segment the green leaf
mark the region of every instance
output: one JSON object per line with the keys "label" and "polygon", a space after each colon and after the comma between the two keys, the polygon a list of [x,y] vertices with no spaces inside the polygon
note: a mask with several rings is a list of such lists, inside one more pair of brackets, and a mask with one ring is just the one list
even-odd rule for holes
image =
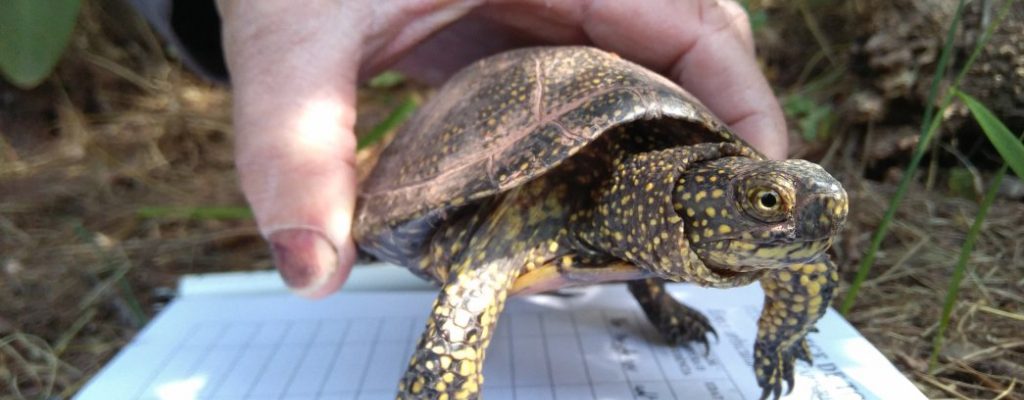
{"label": "green leaf", "polygon": [[797,93],[785,97],[783,108],[786,115],[792,119],[796,120],[803,138],[809,141],[820,140],[828,137],[833,117],[832,109],[829,105],[820,103],[804,93]]}
{"label": "green leaf", "polygon": [[949,176],[947,183],[950,191],[954,194],[962,197],[971,198],[975,194],[974,181],[974,176],[969,169],[959,167],[949,169]]}
{"label": "green leaf", "polygon": [[390,71],[385,71],[370,79],[368,85],[370,88],[381,89],[391,88],[405,82],[405,76],[399,72],[388,70]]}
{"label": "green leaf", "polygon": [[748,12],[752,32],[757,32],[761,30],[767,23],[768,16],[764,9],[759,9],[752,12]]}
{"label": "green leaf", "polygon": [[1001,121],[986,107],[982,103],[965,93],[958,91],[956,93],[967,106],[982,129],[992,144],[1003,159],[1018,177],[1024,177],[1024,143],[1017,139]]}
{"label": "green leaf", "polygon": [[419,103],[415,95],[409,95],[394,109],[385,120],[373,127],[370,132],[358,138],[357,143],[357,150],[361,150],[381,140],[389,132],[397,128],[411,116],[417,108]]}
{"label": "green leaf", "polygon": [[253,215],[250,209],[246,207],[236,206],[225,206],[221,207],[215,206],[191,207],[146,206],[136,209],[136,215],[141,218],[170,219],[207,220],[244,220],[253,219]]}
{"label": "green leaf", "polygon": [[761,8],[753,9],[752,8],[749,0],[741,0],[740,4],[746,12],[753,32],[757,32],[767,23],[767,14],[765,10]]}
{"label": "green leaf", "polygon": [[44,80],[54,69],[69,40],[75,24],[81,0],[0,0],[0,72],[13,84],[24,89],[32,88]]}

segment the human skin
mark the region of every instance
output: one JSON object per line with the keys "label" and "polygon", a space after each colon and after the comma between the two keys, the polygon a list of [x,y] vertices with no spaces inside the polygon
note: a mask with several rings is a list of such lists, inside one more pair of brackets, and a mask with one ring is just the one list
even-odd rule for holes
{"label": "human skin", "polygon": [[356,88],[359,81],[394,65],[415,77],[438,83],[457,68],[483,56],[505,49],[531,44],[588,44],[611,51],[666,75],[700,99],[736,133],[771,158],[785,158],[787,146],[785,123],[778,103],[757,64],[748,19],[740,5],[728,0],[649,0],[642,3],[607,0],[430,1],[426,0],[308,0],[299,8],[290,0],[218,0],[226,59],[232,83],[236,137],[236,162],[242,187],[264,237],[271,243],[275,264],[288,285],[300,295],[317,298],[338,290],[347,279],[356,255],[356,247],[350,235],[357,190],[355,155]]}

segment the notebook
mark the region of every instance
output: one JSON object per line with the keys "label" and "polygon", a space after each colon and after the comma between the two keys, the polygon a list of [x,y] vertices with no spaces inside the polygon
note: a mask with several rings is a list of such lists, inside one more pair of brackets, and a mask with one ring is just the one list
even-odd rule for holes
{"label": "notebook", "polygon": [[[343,292],[315,302],[289,294],[273,272],[217,274],[185,277],[180,284],[179,295],[74,397],[79,400],[154,399],[393,399],[401,376],[424,325],[437,291],[397,266],[377,265],[356,267]],[[704,346],[681,347],[663,343],[623,284],[612,284],[510,299],[501,316],[484,365],[483,399],[757,399],[761,393],[752,371],[752,351],[763,295],[758,285],[724,290],[681,284],[668,285],[674,296],[707,314],[718,334],[706,354]],[[830,309],[817,325],[819,332],[808,335],[815,365],[798,362],[795,388],[785,399],[925,399],[921,392],[835,311]]]}

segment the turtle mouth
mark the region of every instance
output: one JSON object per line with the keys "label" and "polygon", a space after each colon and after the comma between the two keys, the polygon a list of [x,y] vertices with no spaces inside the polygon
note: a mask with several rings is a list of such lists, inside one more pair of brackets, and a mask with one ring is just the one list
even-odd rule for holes
{"label": "turtle mouth", "polygon": [[754,272],[757,270],[744,271],[740,271],[733,269],[716,265],[712,263],[705,263],[706,268],[716,275],[721,278],[727,279],[731,279]]}
{"label": "turtle mouth", "polygon": [[723,250],[705,251],[698,253],[709,270],[715,274],[724,277],[735,277],[764,270],[777,269],[785,265],[808,262],[818,257],[830,247],[832,240],[827,238],[810,238],[802,240],[791,240],[779,239],[762,242],[751,242],[736,240],[724,240]]}
{"label": "turtle mouth", "polygon": [[814,237],[795,239],[787,239],[783,238],[757,243],[758,248],[782,248],[805,247],[814,247],[815,245],[822,244],[828,247],[831,243],[831,236],[825,235],[819,237]]}

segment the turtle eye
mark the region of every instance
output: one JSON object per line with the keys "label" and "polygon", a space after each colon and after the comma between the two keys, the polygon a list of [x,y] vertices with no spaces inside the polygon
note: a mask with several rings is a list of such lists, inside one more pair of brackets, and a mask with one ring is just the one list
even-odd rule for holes
{"label": "turtle eye", "polygon": [[769,188],[756,188],[747,192],[747,200],[744,206],[748,213],[760,220],[767,222],[775,222],[784,217],[787,207],[785,203],[786,201],[777,189]]}
{"label": "turtle eye", "polygon": [[757,205],[761,210],[766,211],[773,211],[779,208],[780,204],[779,194],[773,190],[759,191],[756,196],[757,198]]}

